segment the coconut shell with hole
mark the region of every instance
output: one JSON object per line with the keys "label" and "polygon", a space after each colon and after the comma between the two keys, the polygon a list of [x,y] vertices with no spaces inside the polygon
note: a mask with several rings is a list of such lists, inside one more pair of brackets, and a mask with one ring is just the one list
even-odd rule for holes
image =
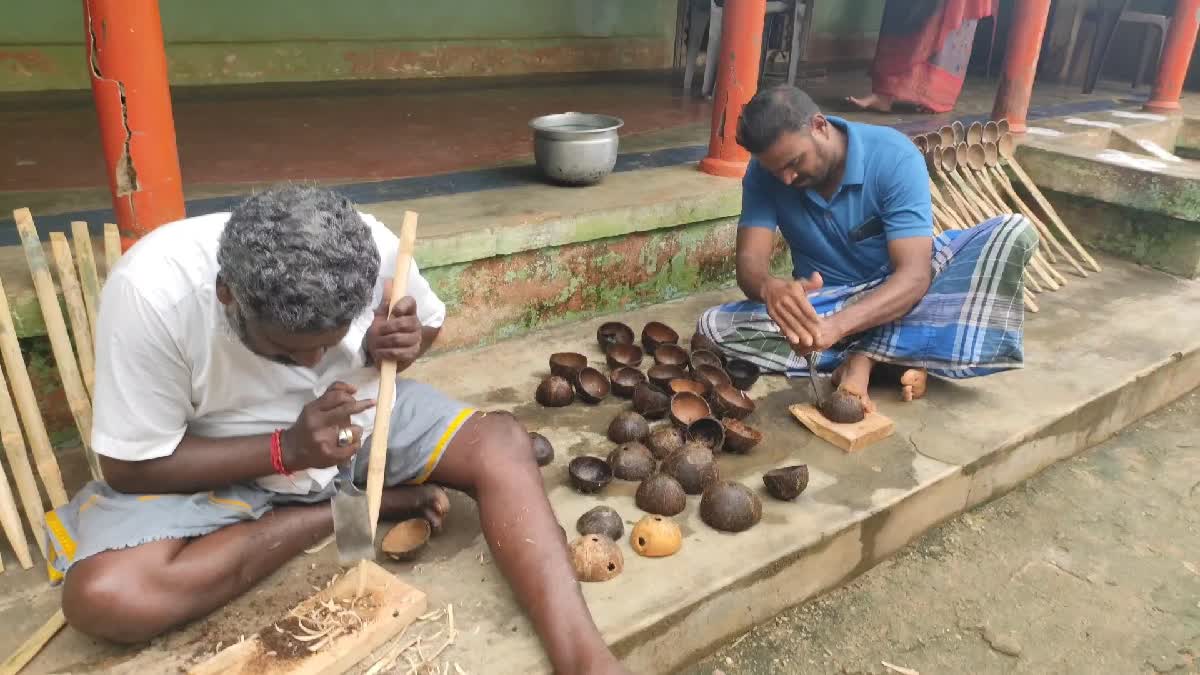
{"label": "coconut shell with hole", "polygon": [[716,355],[720,355],[720,350],[716,343],[708,337],[697,331],[691,337],[689,341],[690,350],[693,354],[698,351],[707,351]]}
{"label": "coconut shell with hole", "polygon": [[623,556],[619,548],[612,539],[600,534],[590,534],[576,539],[570,546],[572,562],[577,578],[584,582],[602,582],[614,578],[623,571]]}
{"label": "coconut shell with hole", "polygon": [[653,355],[658,345],[663,344],[676,344],[679,340],[679,335],[675,330],[660,322],[652,321],[645,325],[642,332],[642,345],[646,353]]}
{"label": "coconut shell with hole", "polygon": [[725,431],[724,449],[730,452],[742,454],[748,453],[752,449],[762,440],[763,434],[756,429],[735,418],[726,417],[721,420]]}
{"label": "coconut shell with hole", "polygon": [[573,378],[575,374],[588,365],[587,358],[582,354],[571,352],[561,352],[550,355],[549,364],[551,374],[559,376],[569,380]]}
{"label": "coconut shell with hole", "polygon": [[671,380],[686,378],[687,373],[681,366],[657,364],[647,369],[647,375],[649,380],[661,389],[666,390]]}
{"label": "coconut shell with hole", "polygon": [[709,486],[704,492],[701,498],[700,511],[701,519],[712,528],[727,532],[740,532],[748,529],[760,521],[762,513],[761,501],[746,485],[732,481],[719,481]]}
{"label": "coconut shell with hole", "polygon": [[763,480],[768,493],[774,498],[785,501],[795,500],[806,488],[809,480],[809,471],[807,465],[801,464],[774,469],[764,473]]}
{"label": "coconut shell with hole", "polygon": [[684,378],[672,379],[668,384],[668,390],[672,395],[684,392],[690,392],[704,397],[709,393],[709,389],[706,383],[695,380]]}
{"label": "coconut shell with hole", "polygon": [[633,368],[639,367],[643,359],[643,352],[641,348],[632,344],[618,344],[609,348],[606,352],[606,361],[610,369],[614,369],[623,366],[627,366]]}
{"label": "coconut shell with hole", "polygon": [[611,421],[607,431],[608,438],[615,443],[619,444],[643,440],[649,435],[649,426],[645,418],[637,412],[624,411],[620,413]]}
{"label": "coconut shell with hole", "polygon": [[590,367],[586,367],[577,372],[573,382],[576,395],[585,403],[594,404],[598,403],[609,395],[611,388],[611,384],[606,376],[597,369]]}
{"label": "coconut shell with hole", "polygon": [[715,386],[709,396],[714,412],[720,416],[738,419],[743,419],[753,412],[756,406],[752,399],[744,392],[731,384]]}
{"label": "coconut shell with hole", "polygon": [[414,559],[428,542],[432,533],[431,524],[424,518],[413,518],[399,523],[392,527],[385,536],[381,544],[382,551],[394,560],[404,561]]}
{"label": "coconut shell with hole", "polygon": [[733,385],[740,390],[747,391],[751,389],[760,376],[761,370],[756,364],[742,359],[732,359],[726,364],[725,369],[731,380]]}
{"label": "coconut shell with hole", "polygon": [[686,427],[694,421],[711,415],[711,408],[702,396],[689,392],[684,392],[672,396],[670,407],[670,416],[673,422],[682,427]]}
{"label": "coconut shell with hole", "polygon": [[678,551],[682,544],[682,533],[678,524],[669,518],[659,515],[649,515],[642,518],[632,529],[630,537],[630,545],[636,553],[645,557],[664,557],[672,555]]}
{"label": "coconut shell with hole", "polygon": [[689,361],[688,353],[681,347],[676,344],[663,344],[658,347],[654,354],[654,358],[657,364],[677,366],[681,368],[687,368]]}
{"label": "coconut shell with hole", "polygon": [[679,450],[667,457],[662,463],[660,470],[676,479],[687,494],[700,494],[710,485],[719,480],[719,470],[712,451],[707,447],[698,443],[688,442]]}
{"label": "coconut shell with hole", "polygon": [[607,352],[608,348],[616,344],[633,344],[635,337],[634,332],[630,326],[620,322],[607,322],[598,327],[596,336],[597,342],[602,352]]}
{"label": "coconut shell with hole", "polygon": [[843,424],[852,424],[864,420],[865,412],[861,399],[842,389],[838,389],[823,402],[819,405],[818,410],[828,419],[833,422]]}
{"label": "coconut shell with hole", "polygon": [[646,440],[646,444],[657,459],[662,460],[674,452],[682,448],[685,443],[685,436],[681,429],[672,424],[664,424],[652,429]]}
{"label": "coconut shell with hole", "polygon": [[634,410],[648,419],[660,419],[666,415],[668,411],[671,397],[666,391],[649,382],[639,384],[635,387],[632,400]]}
{"label": "coconut shell with hole", "polygon": [[551,375],[542,380],[535,393],[535,399],[541,405],[547,407],[562,407],[570,405],[574,398],[573,388],[568,380],[556,375]]}
{"label": "coconut shell with hole", "polygon": [[652,475],[642,481],[635,494],[635,504],[641,509],[649,513],[667,516],[675,516],[686,508],[686,495],[683,488],[675,478],[660,472]]}
{"label": "coconut shell with hole", "polygon": [[621,398],[630,399],[637,385],[647,381],[645,374],[635,368],[622,366],[613,370],[609,375],[613,394]]}
{"label": "coconut shell with hole", "polygon": [[612,469],[613,476],[621,480],[638,481],[642,480],[654,473],[657,463],[653,455],[647,447],[639,442],[631,442],[620,445],[609,454],[608,461]]}
{"label": "coconut shell with hole", "polygon": [[722,450],[725,440],[724,428],[720,421],[711,417],[706,417],[697,420],[688,425],[685,430],[685,437],[687,441],[701,444],[709,448],[715,454]]}
{"label": "coconut shell with hole", "polygon": [[568,474],[572,487],[581,493],[590,494],[598,492],[606,486],[612,479],[612,470],[607,461],[598,457],[585,455],[573,458],[568,465]]}
{"label": "coconut shell with hole", "polygon": [[620,515],[613,508],[606,506],[597,506],[586,512],[579,518],[576,524],[577,530],[581,535],[599,534],[604,535],[614,541],[619,541],[624,533],[624,524]]}
{"label": "coconut shell with hole", "polygon": [[540,468],[552,463],[555,455],[553,447],[549,440],[541,434],[536,432],[529,432],[534,458]]}
{"label": "coconut shell with hole", "polygon": [[695,378],[705,382],[712,388],[722,385],[732,385],[732,381],[724,369],[715,366],[703,365],[697,367],[694,372]]}
{"label": "coconut shell with hole", "polygon": [[695,374],[698,368],[702,366],[708,366],[716,368],[723,368],[724,364],[722,357],[714,352],[703,350],[697,350],[691,354],[689,363],[691,372]]}

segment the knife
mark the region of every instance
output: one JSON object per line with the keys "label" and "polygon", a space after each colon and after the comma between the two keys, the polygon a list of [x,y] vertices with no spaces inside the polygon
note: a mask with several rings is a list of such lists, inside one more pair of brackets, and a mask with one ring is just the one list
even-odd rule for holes
{"label": "knife", "polygon": [[809,376],[815,396],[815,404],[819,407],[833,393],[832,388],[832,381],[817,375],[816,365],[819,361],[820,351],[815,351],[810,353],[805,357],[807,363]]}

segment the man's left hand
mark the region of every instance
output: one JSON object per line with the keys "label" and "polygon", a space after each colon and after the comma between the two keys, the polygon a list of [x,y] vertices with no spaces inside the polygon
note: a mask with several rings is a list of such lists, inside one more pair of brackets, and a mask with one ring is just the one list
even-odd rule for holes
{"label": "man's left hand", "polygon": [[417,316],[416,301],[410,296],[402,297],[395,305],[389,318],[388,309],[388,299],[390,295],[390,288],[385,287],[383,300],[376,310],[373,321],[364,338],[365,349],[372,363],[377,365],[388,359],[397,361],[397,370],[402,371],[414,362],[421,353],[423,336],[422,326]]}

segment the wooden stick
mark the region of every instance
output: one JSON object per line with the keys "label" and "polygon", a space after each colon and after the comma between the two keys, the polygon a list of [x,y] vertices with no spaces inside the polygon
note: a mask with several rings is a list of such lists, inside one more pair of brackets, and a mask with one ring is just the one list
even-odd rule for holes
{"label": "wooden stick", "polygon": [[33,563],[28,545],[12,491],[2,464],[0,464],[0,524],[23,569],[30,569]]}
{"label": "wooden stick", "polygon": [[0,675],[17,675],[65,625],[65,617],[61,608],[40,628],[31,636],[11,655],[0,665]]}
{"label": "wooden stick", "polygon": [[78,221],[72,221],[72,235],[79,274],[89,322],[89,332],[93,337],[96,333],[96,320],[100,290],[100,286],[91,236],[86,222]]}
{"label": "wooden stick", "polygon": [[1051,232],[1045,224],[1017,193],[1009,178],[1000,167],[991,167],[993,175],[998,181],[1006,194],[1023,214],[1030,218],[1035,224],[1043,238],[1049,240],[1059,252],[1075,270],[1078,275],[1086,278],[1089,274],[1083,268],[1080,263],[1071,253]]}
{"label": "wooden stick", "polygon": [[[1051,264],[1057,261],[1051,245],[1040,245],[1034,255],[1036,259],[1040,261],[1042,266],[1050,275],[1059,286],[1066,285],[1067,281]],[[1005,202],[996,189],[990,175],[985,168],[978,170],[973,170],[979,183],[995,203],[1000,205],[1002,212],[1010,211],[1009,205]],[[1039,236],[1044,239],[1040,228],[1034,223],[1035,229],[1038,229]],[[1035,222],[1030,218],[1031,223]]]}
{"label": "wooden stick", "polygon": [[1007,158],[1007,164],[1039,205],[1062,234],[1090,267],[1097,272],[1102,271],[1100,266],[1078,241],[1073,235],[1037,186],[1025,172],[1014,158]]}
{"label": "wooden stick", "polygon": [[[367,483],[368,505],[372,537],[376,532],[382,494],[390,420],[394,399],[397,364],[394,360],[384,360],[380,367],[380,383],[369,458]],[[407,291],[408,274],[415,244],[418,215],[412,211],[405,211],[399,237],[399,244],[389,303],[389,314],[399,300],[404,297]]]}
{"label": "wooden stick", "polygon": [[[9,393],[8,384],[2,372],[0,372],[0,442],[3,446],[26,518],[34,535],[34,541],[42,555],[46,556],[44,537],[38,536],[43,530],[44,514],[42,501],[27,454],[25,440]],[[54,462],[54,469],[57,476],[57,462]],[[58,479],[61,488],[61,475]],[[62,496],[65,503],[65,491]]]}
{"label": "wooden stick", "polygon": [[51,232],[51,248],[71,323],[71,329],[83,379],[90,401],[95,389],[94,376],[95,368],[93,347],[88,317],[79,281],[76,276],[74,262],[68,241],[62,232]]}
{"label": "wooden stick", "polygon": [[[1005,212],[1003,205],[998,206],[987,199],[982,188],[976,184],[968,169],[960,165],[953,171],[949,171],[954,177],[964,192],[974,199],[977,208],[983,211],[985,218],[995,217]],[[1039,293],[1043,292],[1043,288],[1051,290],[1057,290],[1061,287],[1048,269],[1046,264],[1038,257],[1036,251],[1030,261],[1029,268],[1034,271],[1026,278],[1034,291]],[[1037,281],[1032,278],[1036,275]]]}
{"label": "wooden stick", "polygon": [[[0,356],[11,381],[12,389],[38,473],[53,507],[63,506],[68,500],[56,458],[52,449],[16,334],[6,294],[0,281]],[[9,444],[5,440],[5,451],[9,450]],[[41,537],[34,537],[41,545]],[[39,498],[37,511],[41,511]]]}
{"label": "wooden stick", "polygon": [[35,225],[28,209],[23,208],[14,211],[14,216],[27,260],[56,363],[62,380],[68,403],[80,434],[85,454],[94,479],[103,480],[98,459],[90,447],[92,420],[90,403],[68,335],[66,326]]}
{"label": "wooden stick", "polygon": [[956,229],[965,229],[966,225],[959,220],[957,215],[949,205],[938,188],[935,181],[930,177],[929,183],[931,194],[933,204],[941,209],[946,216],[950,217],[952,223],[956,225]]}
{"label": "wooden stick", "polygon": [[121,240],[119,230],[116,224],[109,223],[104,224],[104,243],[106,263],[106,274],[110,276],[114,268],[122,254]]}
{"label": "wooden stick", "polygon": [[1038,313],[1040,309],[1027,289],[1024,292],[1024,299],[1023,301],[1025,309],[1031,312]]}

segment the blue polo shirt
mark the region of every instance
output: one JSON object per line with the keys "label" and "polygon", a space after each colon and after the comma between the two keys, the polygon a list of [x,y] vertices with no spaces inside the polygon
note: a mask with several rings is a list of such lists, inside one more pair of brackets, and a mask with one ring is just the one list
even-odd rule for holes
{"label": "blue polo shirt", "polygon": [[886,242],[897,239],[932,236],[932,209],[926,164],[916,146],[903,134],[888,127],[854,123],[831,115],[826,119],[846,133],[848,145],[842,182],[830,201],[814,190],[798,189],[783,183],[752,159],[744,177],[740,227],[779,228],[792,253],[794,278],[808,277],[813,271],[820,271],[826,285],[855,285],[887,276],[892,270]]}

